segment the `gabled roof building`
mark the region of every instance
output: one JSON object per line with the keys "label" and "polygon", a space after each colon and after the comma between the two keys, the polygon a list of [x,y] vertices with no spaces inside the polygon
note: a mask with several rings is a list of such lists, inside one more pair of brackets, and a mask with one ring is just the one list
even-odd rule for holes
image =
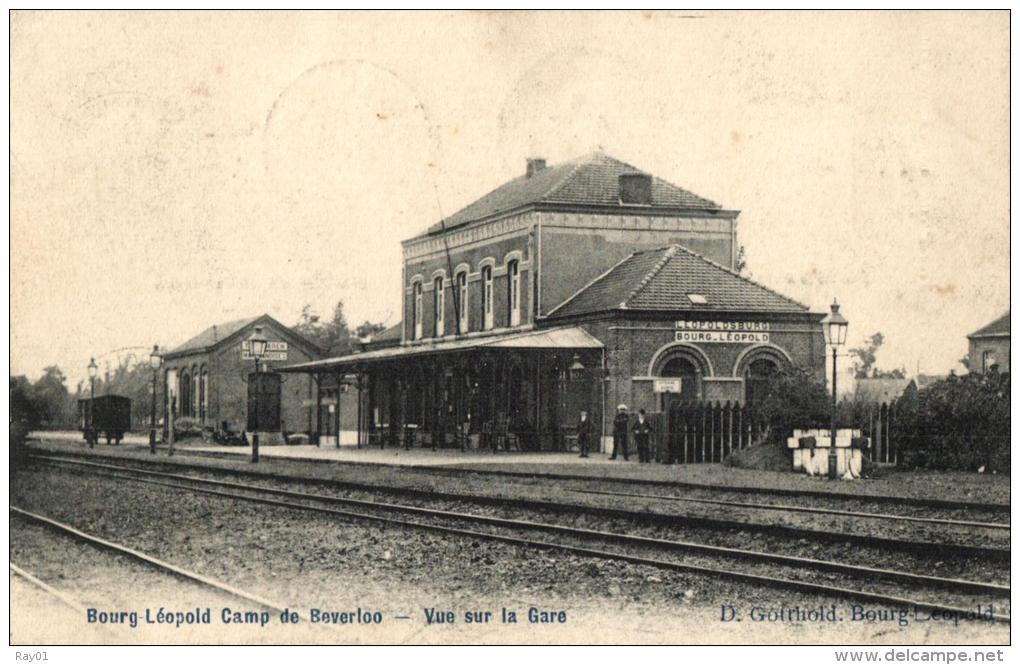
{"label": "gabled roof building", "polygon": [[389,331],[357,354],[288,366],[282,372],[359,375],[363,403],[356,427],[362,440],[413,441],[427,445],[472,445],[473,437],[495,431],[516,433],[522,449],[563,449],[565,435],[585,410],[607,435],[616,405],[662,412],[676,401],[753,402],[763,380],[783,364],[806,365],[823,380],[825,357],[819,313],[737,273],[736,212],[600,152],[552,166],[541,159],[528,159],[524,173],[402,244],[403,320],[398,332]]}
{"label": "gabled roof building", "polygon": [[[324,352],[314,343],[268,314],[212,325],[164,354],[162,368],[164,379],[164,431],[170,421],[171,410],[175,423],[184,418],[197,427],[210,430],[242,432],[247,424],[247,377],[254,369],[254,362],[246,351],[246,342],[257,326],[269,341],[270,350],[264,362],[265,370],[283,365],[320,359]],[[284,383],[281,393],[281,418],[285,432],[306,431],[314,427],[316,414],[311,411],[313,384],[311,377],[294,376]]]}
{"label": "gabled roof building", "polygon": [[969,345],[968,360],[970,372],[984,374],[994,371],[1008,373],[1010,366],[1010,313],[1008,309],[1003,315],[967,336]]}

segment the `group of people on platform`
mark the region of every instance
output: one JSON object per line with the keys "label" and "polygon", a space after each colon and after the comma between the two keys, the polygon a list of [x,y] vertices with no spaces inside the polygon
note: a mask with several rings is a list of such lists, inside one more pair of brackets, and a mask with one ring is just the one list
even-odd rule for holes
{"label": "group of people on platform", "polygon": [[[617,460],[618,453],[622,453],[623,460],[629,461],[628,445],[630,433],[634,436],[640,464],[652,462],[651,457],[650,441],[654,431],[651,423],[647,420],[645,409],[639,409],[638,414],[632,425],[626,404],[620,404],[613,421],[613,451],[608,460]],[[588,458],[592,435],[592,422],[587,412],[582,409],[577,427],[578,444],[581,458]]]}

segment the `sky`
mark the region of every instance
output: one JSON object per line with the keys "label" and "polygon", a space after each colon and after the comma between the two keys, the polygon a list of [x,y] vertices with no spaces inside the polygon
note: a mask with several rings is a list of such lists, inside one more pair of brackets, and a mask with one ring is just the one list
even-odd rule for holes
{"label": "sky", "polygon": [[15,12],[11,20],[11,373],[37,377],[48,364],[62,367],[73,390],[93,355],[103,366],[134,350],[177,345],[212,324],[267,312],[292,325],[306,303],[326,316],[342,298],[349,321],[398,322],[400,314],[400,240],[414,235],[523,171],[528,156],[556,163],[597,149],[740,212],[738,231],[751,277],[824,313],[835,296],[850,322],[851,346],[880,331],[886,338],[877,366],[929,373],[960,371],[967,335],[1009,309],[1009,13],[721,13],[615,12],[324,13]]}

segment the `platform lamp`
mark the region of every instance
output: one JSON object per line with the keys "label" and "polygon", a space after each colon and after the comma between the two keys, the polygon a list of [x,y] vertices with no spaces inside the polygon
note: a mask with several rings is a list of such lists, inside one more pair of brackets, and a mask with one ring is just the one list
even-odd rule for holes
{"label": "platform lamp", "polygon": [[[260,371],[260,360],[265,354],[267,348],[268,342],[262,333],[262,326],[255,326],[253,334],[248,339],[250,352],[254,359],[255,363],[255,374],[257,375]],[[259,396],[258,390],[260,386],[256,383],[255,390],[254,419],[254,426],[252,434],[252,463],[258,463],[259,459],[259,441],[258,428]]]}
{"label": "platform lamp", "polygon": [[150,422],[150,454],[156,454],[156,410],[157,388],[157,381],[159,372],[162,362],[162,354],[160,353],[158,345],[154,345],[150,357],[150,365],[153,371],[152,378],[152,392]]}
{"label": "platform lamp", "polygon": [[94,385],[98,369],[93,356],[87,368],[90,384],[90,399],[88,413],[87,433],[88,437],[89,447],[93,447],[94,443],[94,435],[93,431],[94,417],[94,404],[95,394]]}
{"label": "platform lamp", "polygon": [[832,347],[832,396],[831,419],[831,438],[828,462],[829,479],[836,479],[838,466],[837,459],[836,443],[837,429],[837,349],[845,344],[848,326],[848,320],[840,313],[838,302],[834,299],[830,312],[822,321],[824,334],[826,343]]}

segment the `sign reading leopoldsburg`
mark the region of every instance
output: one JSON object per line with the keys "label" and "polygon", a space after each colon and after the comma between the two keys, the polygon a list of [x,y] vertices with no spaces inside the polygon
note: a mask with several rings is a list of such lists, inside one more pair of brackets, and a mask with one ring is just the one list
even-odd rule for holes
{"label": "sign reading leopoldsburg", "polygon": [[728,321],[676,321],[675,342],[727,343],[738,343],[745,344],[769,342],[769,322]]}

